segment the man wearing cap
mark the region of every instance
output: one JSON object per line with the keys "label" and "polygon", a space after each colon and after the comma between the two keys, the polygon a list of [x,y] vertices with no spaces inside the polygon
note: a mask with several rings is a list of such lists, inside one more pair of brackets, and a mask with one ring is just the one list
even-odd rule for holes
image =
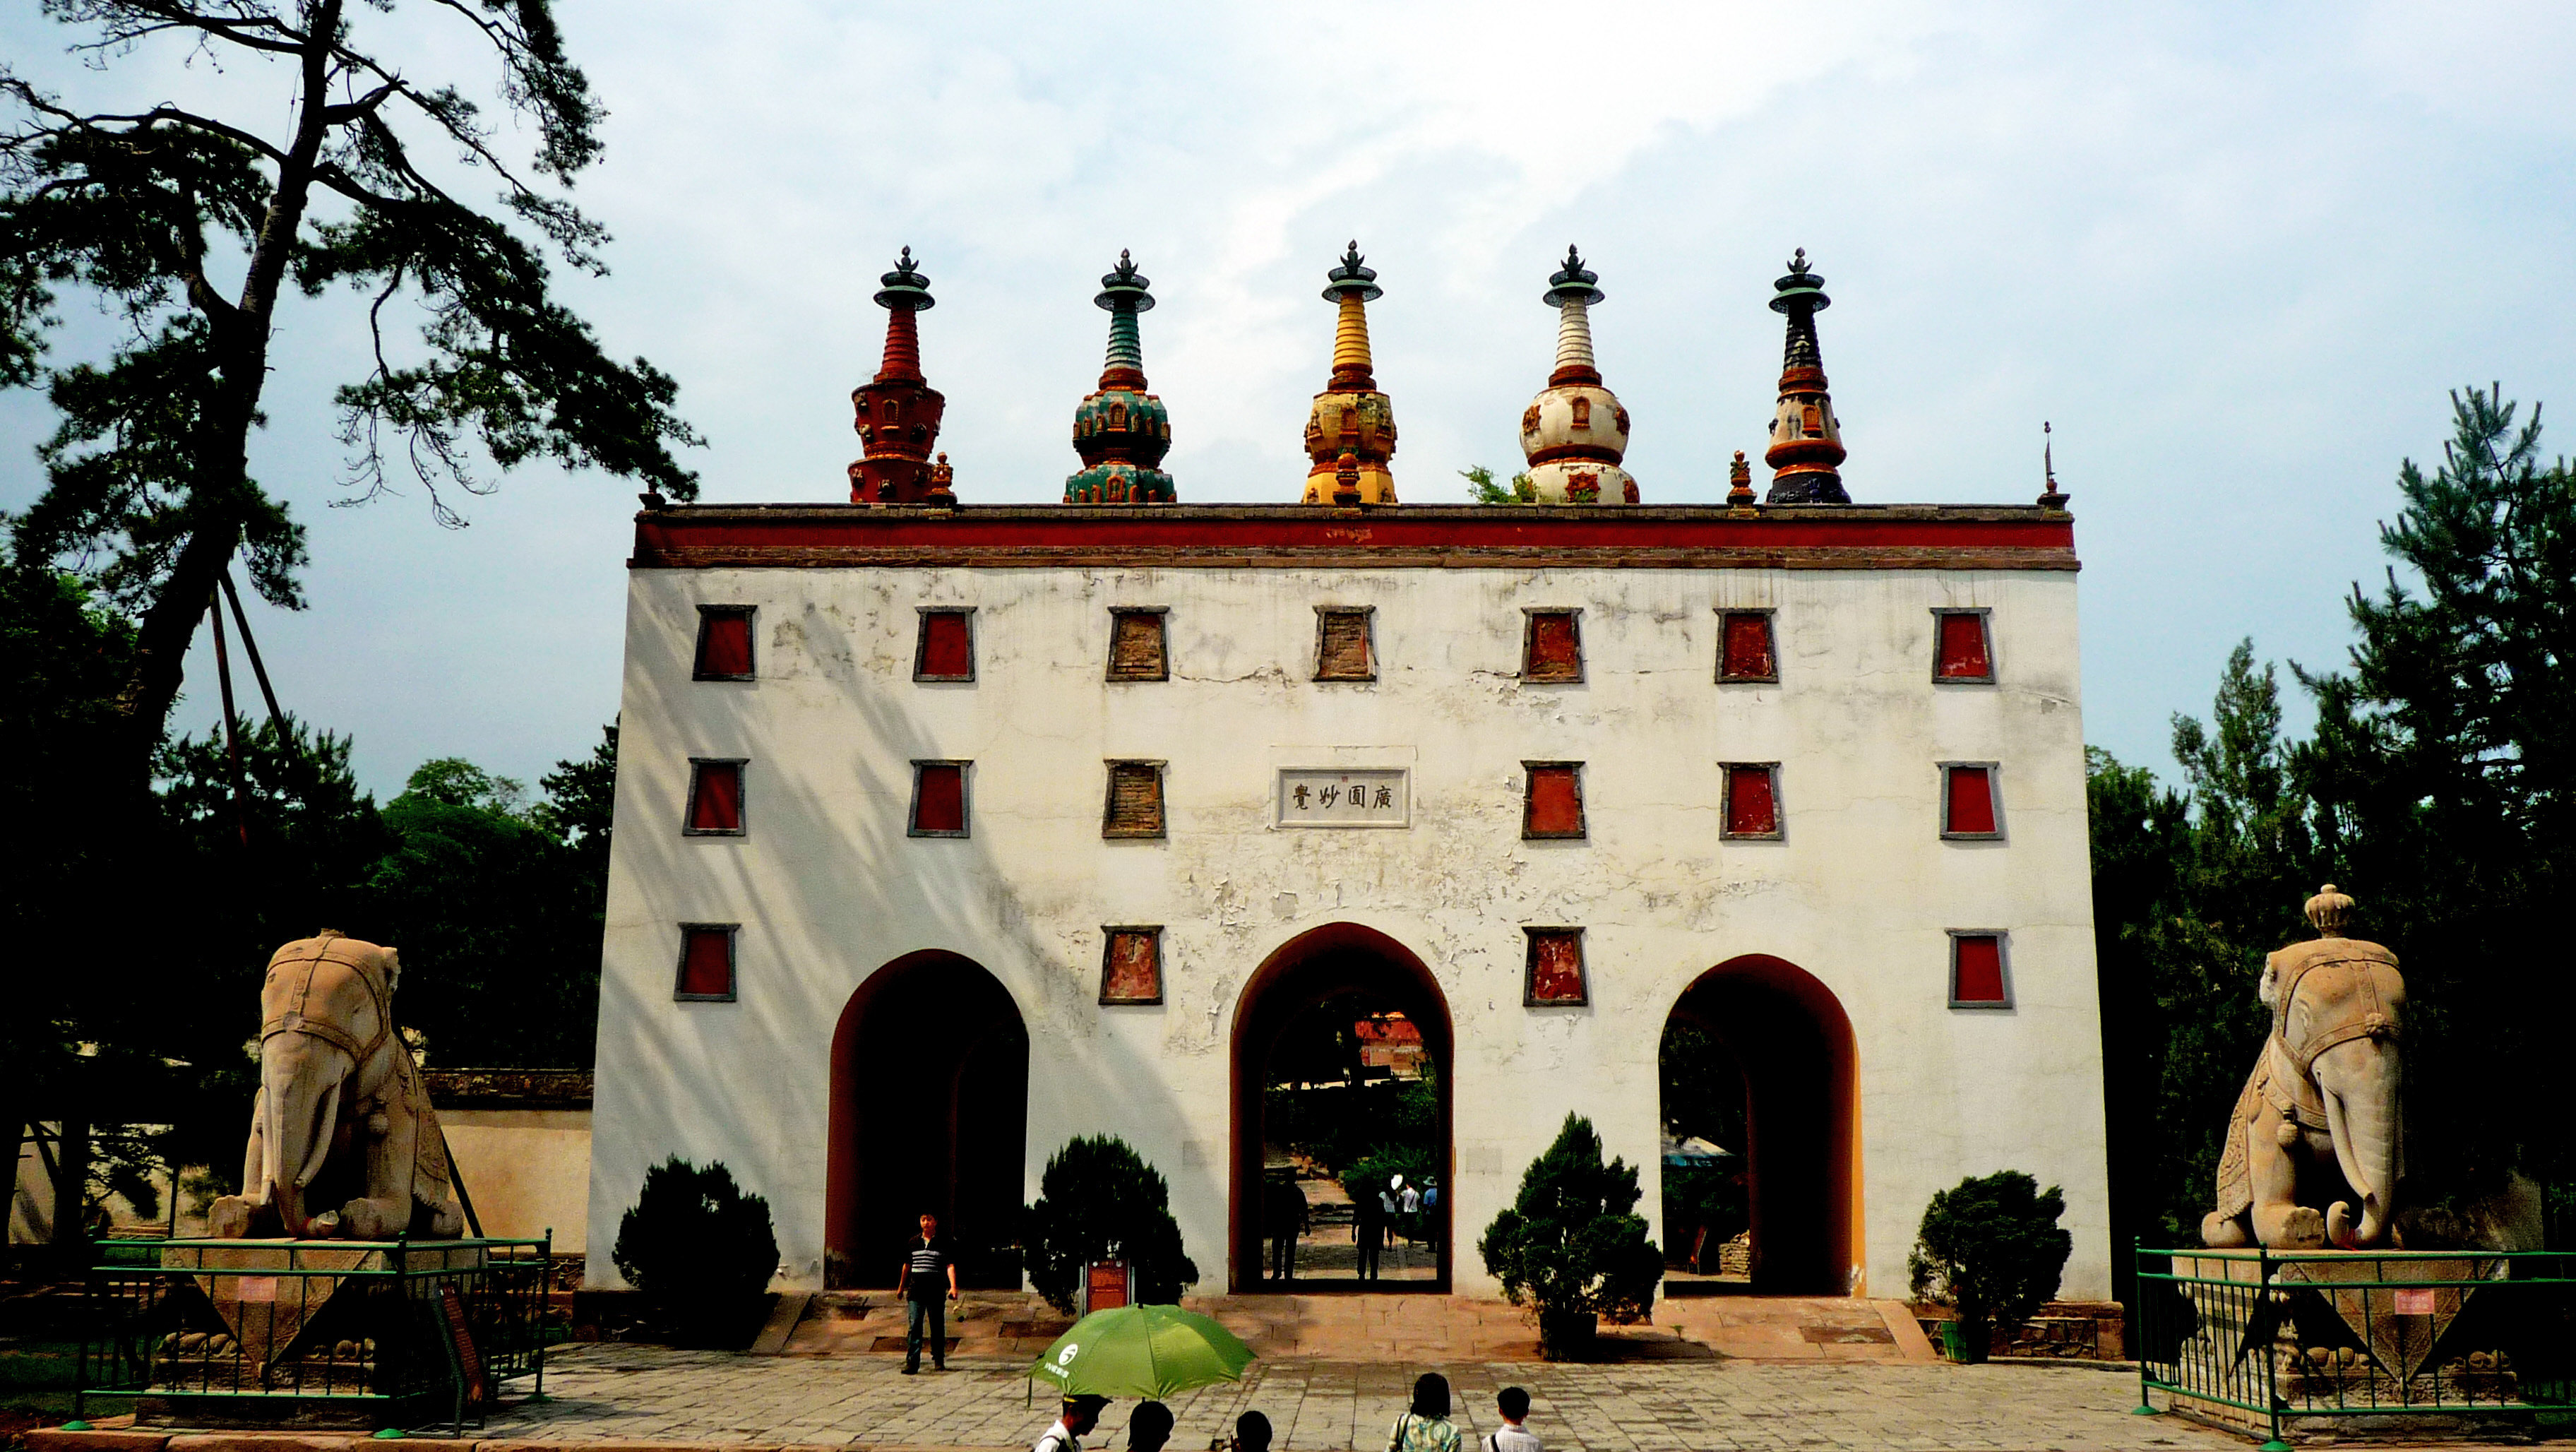
{"label": "man wearing cap", "polygon": [[1033,1443],[1032,1452],[1081,1452],[1080,1437],[1093,1429],[1108,1401],[1107,1397],[1085,1394],[1063,1398],[1060,1417]]}

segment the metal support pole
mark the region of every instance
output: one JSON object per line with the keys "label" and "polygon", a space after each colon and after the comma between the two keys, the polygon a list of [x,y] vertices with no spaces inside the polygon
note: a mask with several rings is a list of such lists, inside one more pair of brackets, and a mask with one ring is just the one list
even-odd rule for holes
{"label": "metal support pole", "polygon": [[2131,1295],[2139,1304],[2133,1306],[2130,1321],[2133,1335],[2139,1338],[2140,1344],[2130,1348],[2139,1363],[2140,1402],[2132,1411],[2132,1415],[2151,1416],[2160,1414],[2150,1401],[2147,1362],[2143,1340],[2145,1317],[2143,1282],[2137,1274],[2139,1262],[2145,1252],[2142,1239],[2133,1241],[2131,1264]]}
{"label": "metal support pole", "polygon": [[2264,1313],[2264,1324],[2270,1328],[2267,1343],[2259,1349],[2263,1358],[2261,1379],[2270,1431],[2269,1438],[2257,1452],[2294,1452],[2282,1435],[2282,1404],[2277,1389],[2277,1348],[2280,1332],[2277,1316],[2272,1315],[2273,1275],[2267,1247],[2258,1246],[2258,1312]]}
{"label": "metal support pole", "polygon": [[285,739],[285,729],[282,715],[237,593],[226,568],[219,576],[221,590],[239,630],[243,645],[263,697],[273,727],[278,733],[282,746]]}
{"label": "metal support pole", "polygon": [[223,716],[223,732],[231,769],[233,802],[240,843],[245,850],[249,848],[243,766],[237,735],[233,687],[220,602],[210,601],[209,608],[216,659]]}

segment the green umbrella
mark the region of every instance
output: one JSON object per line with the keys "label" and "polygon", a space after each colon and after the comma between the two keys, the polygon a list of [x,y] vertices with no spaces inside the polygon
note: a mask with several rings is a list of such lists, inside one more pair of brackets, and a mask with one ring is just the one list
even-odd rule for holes
{"label": "green umbrella", "polygon": [[1060,1396],[1090,1395],[1161,1399],[1183,1390],[1222,1381],[1238,1381],[1255,1353],[1214,1319],[1168,1305],[1130,1305],[1087,1314],[1048,1348],[1028,1374],[1048,1381]]}

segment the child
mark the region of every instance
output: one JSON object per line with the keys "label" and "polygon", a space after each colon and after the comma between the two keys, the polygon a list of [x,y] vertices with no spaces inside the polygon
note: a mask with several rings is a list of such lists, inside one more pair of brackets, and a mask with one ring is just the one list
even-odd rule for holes
{"label": "child", "polygon": [[1530,1407],[1530,1395],[1525,1389],[1512,1385],[1501,1390],[1497,1398],[1498,1410],[1504,1426],[1485,1437],[1485,1452],[1543,1452],[1543,1443],[1537,1435],[1527,1430],[1523,1424]]}

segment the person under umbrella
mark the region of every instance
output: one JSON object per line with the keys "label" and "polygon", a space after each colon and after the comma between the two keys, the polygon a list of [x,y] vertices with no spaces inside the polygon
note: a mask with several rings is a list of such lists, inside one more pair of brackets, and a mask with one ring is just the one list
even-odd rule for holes
{"label": "person under umbrella", "polygon": [[1060,1417],[1034,1442],[1031,1452],[1082,1452],[1080,1437],[1094,1429],[1109,1399],[1103,1396],[1080,1394],[1062,1398]]}

